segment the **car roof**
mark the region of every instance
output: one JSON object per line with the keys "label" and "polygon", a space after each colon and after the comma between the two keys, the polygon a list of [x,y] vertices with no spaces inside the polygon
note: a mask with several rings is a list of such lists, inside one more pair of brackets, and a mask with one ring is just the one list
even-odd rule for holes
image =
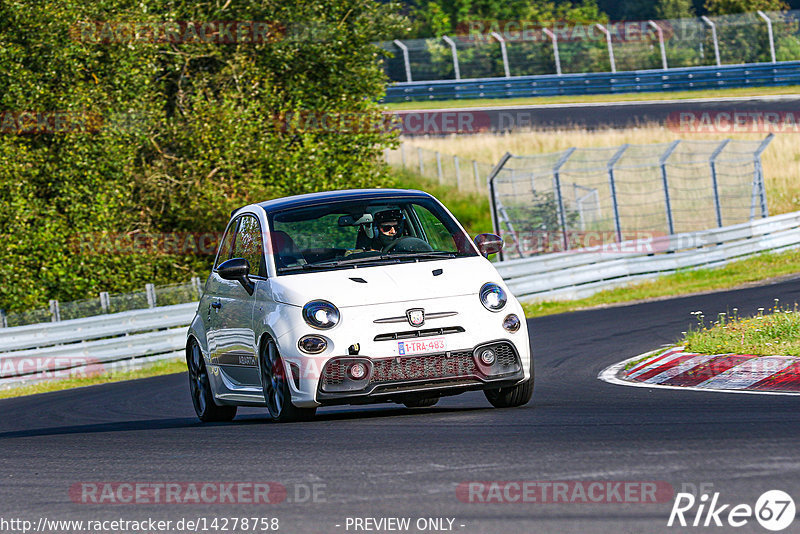
{"label": "car roof", "polygon": [[279,198],[256,204],[261,207],[268,213],[274,212],[293,207],[303,207],[343,200],[365,200],[389,198],[433,198],[430,194],[418,190],[396,189],[351,189],[305,194]]}

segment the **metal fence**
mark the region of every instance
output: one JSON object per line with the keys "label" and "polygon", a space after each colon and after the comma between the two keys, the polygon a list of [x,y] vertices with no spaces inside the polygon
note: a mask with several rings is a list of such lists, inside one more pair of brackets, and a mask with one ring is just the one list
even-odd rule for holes
{"label": "metal fence", "polygon": [[455,187],[461,191],[483,193],[487,192],[487,180],[494,166],[493,164],[426,149],[402,142],[396,150],[387,149],[384,153],[385,160],[388,164],[410,170],[427,179],[441,184]]}
{"label": "metal fence", "polygon": [[48,307],[10,313],[0,310],[0,328],[11,327],[48,322],[57,322],[107,314],[194,302],[198,301],[204,289],[200,278],[195,277],[187,283],[156,286],[147,283],[143,291],[114,294],[100,292],[97,298],[63,302],[51,299]]}
{"label": "metal fence", "polygon": [[392,54],[384,60],[384,68],[391,81],[402,83],[425,81],[579,73],[627,71],[684,67],[741,64],[800,60],[800,9],[783,12],[777,11],[685,19],[634,21],[576,26],[552,25],[548,26],[528,24],[524,21],[502,21],[466,26],[462,34],[438,38],[388,41],[377,44]]}
{"label": "metal fence", "polygon": [[762,141],[693,141],[677,140],[670,143],[642,145],[627,144],[609,148],[570,148],[558,153],[530,156],[515,156],[507,153],[495,167],[488,179],[494,229],[508,242],[506,256],[522,257],[583,247],[587,239],[620,242],[642,235],[655,236],[695,231],[739,223],[768,215],[761,155],[773,137],[772,133]]}

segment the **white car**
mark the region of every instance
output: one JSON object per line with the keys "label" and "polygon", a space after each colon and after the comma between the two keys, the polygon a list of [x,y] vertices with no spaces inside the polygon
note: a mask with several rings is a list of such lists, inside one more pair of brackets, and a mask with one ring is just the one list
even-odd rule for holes
{"label": "white car", "polygon": [[231,421],[239,406],[265,406],[274,421],[309,419],[319,406],[395,402],[411,407],[433,406],[441,396],[481,389],[494,407],[521,406],[530,400],[533,389],[533,367],[523,310],[487,257],[503,247],[499,236],[480,233],[473,242],[448,210],[432,196],[421,191],[377,189],[327,192],[288,197],[242,207],[232,214],[189,331],[186,352],[191,392],[196,413],[202,421]]}

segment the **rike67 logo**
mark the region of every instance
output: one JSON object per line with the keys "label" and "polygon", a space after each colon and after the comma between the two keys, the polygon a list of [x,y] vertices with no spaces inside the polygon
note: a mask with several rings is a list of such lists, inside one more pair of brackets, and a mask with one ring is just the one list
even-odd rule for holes
{"label": "rike67 logo", "polygon": [[764,528],[773,531],[780,531],[786,529],[795,519],[795,504],[791,496],[780,490],[771,490],[762,494],[757,500],[754,507],[745,503],[735,505],[720,503],[720,492],[715,492],[711,497],[705,492],[698,499],[692,493],[677,493],[667,525],[667,526],[696,527],[708,527],[713,526],[738,528],[746,525],[754,519]]}

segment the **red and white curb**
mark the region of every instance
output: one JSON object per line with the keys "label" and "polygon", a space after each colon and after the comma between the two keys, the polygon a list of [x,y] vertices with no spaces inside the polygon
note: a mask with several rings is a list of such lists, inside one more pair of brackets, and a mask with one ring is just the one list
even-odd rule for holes
{"label": "red and white curb", "polygon": [[[683,347],[672,347],[639,355],[604,369],[597,377],[601,380],[618,385],[725,392],[788,395],[800,395],[800,358],[788,356],[762,356],[731,354],[709,355],[685,352]],[[632,362],[638,362],[628,370],[624,369]]]}

